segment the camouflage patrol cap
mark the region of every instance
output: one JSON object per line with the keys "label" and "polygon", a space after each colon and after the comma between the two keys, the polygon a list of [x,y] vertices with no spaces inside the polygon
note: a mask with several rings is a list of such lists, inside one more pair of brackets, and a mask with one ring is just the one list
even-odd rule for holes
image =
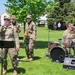
{"label": "camouflage patrol cap", "polygon": [[16,19],[16,16],[14,15],[13,14],[11,18],[13,19]]}
{"label": "camouflage patrol cap", "polygon": [[70,23],[66,25],[67,29],[69,27],[74,27],[73,24]]}
{"label": "camouflage patrol cap", "polygon": [[31,18],[31,15],[27,15],[27,18]]}
{"label": "camouflage patrol cap", "polygon": [[5,15],[4,20],[10,20],[10,16],[6,16]]}

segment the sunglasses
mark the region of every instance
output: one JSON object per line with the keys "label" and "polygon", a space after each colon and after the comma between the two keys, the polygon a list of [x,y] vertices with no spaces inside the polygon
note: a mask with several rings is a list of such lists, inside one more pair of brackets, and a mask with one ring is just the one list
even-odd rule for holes
{"label": "sunglasses", "polygon": [[11,20],[9,19],[3,19],[9,21]]}
{"label": "sunglasses", "polygon": [[26,19],[30,19],[32,18],[28,18]]}

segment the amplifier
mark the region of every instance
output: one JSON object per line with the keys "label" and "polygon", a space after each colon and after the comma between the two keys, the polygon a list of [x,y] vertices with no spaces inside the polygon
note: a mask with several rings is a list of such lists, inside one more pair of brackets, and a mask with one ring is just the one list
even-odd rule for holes
{"label": "amplifier", "polygon": [[63,68],[65,68],[68,69],[66,68],[71,69],[75,69],[75,58],[73,58],[65,57],[63,65]]}

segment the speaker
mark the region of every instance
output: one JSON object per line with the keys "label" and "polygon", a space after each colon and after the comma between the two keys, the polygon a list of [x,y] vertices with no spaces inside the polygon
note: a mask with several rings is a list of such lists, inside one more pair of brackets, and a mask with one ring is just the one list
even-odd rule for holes
{"label": "speaker", "polygon": [[63,68],[67,68],[66,69],[68,68],[69,69],[75,69],[75,58],[73,58],[65,57],[63,64]]}

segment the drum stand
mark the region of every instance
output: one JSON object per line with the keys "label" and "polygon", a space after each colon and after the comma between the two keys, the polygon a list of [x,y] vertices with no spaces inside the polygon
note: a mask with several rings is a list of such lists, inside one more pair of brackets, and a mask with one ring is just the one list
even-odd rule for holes
{"label": "drum stand", "polygon": [[69,54],[68,52],[69,56],[68,54],[69,58],[71,53],[71,48],[73,48],[74,54],[74,59],[75,57],[75,43],[73,43],[73,45],[69,47]]}
{"label": "drum stand", "polygon": [[0,40],[0,42],[1,54],[0,60],[1,66],[1,75],[3,75],[3,48],[14,48],[15,46],[15,41],[4,41]]}
{"label": "drum stand", "polygon": [[71,47],[69,47],[68,57],[70,57],[71,51]]}

